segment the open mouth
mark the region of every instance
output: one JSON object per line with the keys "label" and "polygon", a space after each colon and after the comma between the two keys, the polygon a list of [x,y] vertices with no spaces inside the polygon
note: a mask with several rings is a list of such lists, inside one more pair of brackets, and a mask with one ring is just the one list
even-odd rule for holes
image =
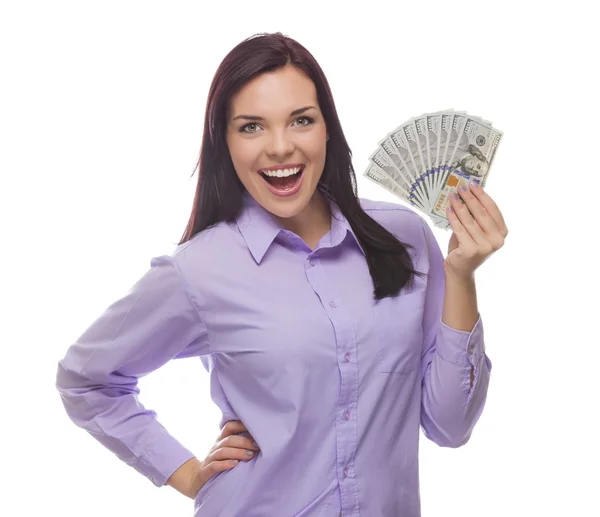
{"label": "open mouth", "polygon": [[298,190],[305,167],[305,164],[295,168],[275,171],[258,171],[268,185],[271,191],[277,194],[291,194]]}

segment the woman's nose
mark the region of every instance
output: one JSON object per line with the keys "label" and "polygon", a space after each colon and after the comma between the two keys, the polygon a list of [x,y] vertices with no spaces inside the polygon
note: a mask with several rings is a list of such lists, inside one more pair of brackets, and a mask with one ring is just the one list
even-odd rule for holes
{"label": "woman's nose", "polygon": [[274,133],[271,139],[267,146],[267,150],[269,154],[280,155],[285,155],[290,153],[294,150],[294,145],[292,139],[287,135],[283,133]]}

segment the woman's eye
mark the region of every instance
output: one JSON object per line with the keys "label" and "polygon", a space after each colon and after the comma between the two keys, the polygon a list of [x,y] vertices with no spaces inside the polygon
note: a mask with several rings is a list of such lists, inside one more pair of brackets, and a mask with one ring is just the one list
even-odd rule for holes
{"label": "woman's eye", "polygon": [[309,117],[305,116],[302,116],[295,120],[299,120],[303,119],[307,120],[307,124],[301,124],[305,126],[311,124],[313,121],[313,119]]}
{"label": "woman's eye", "polygon": [[255,132],[253,131],[245,131],[245,128],[247,128],[251,126],[255,126],[257,124],[253,123],[250,123],[245,125],[240,128],[240,132]]}
{"label": "woman's eye", "polygon": [[[257,131],[247,131],[246,129],[253,126],[257,126],[259,124],[253,123],[249,123],[241,127],[239,131],[243,133],[254,133]],[[299,124],[302,126],[307,126],[313,123],[314,121],[315,120],[310,117],[304,116],[301,116],[294,120],[297,121],[303,119],[304,119],[308,122],[304,124]]]}

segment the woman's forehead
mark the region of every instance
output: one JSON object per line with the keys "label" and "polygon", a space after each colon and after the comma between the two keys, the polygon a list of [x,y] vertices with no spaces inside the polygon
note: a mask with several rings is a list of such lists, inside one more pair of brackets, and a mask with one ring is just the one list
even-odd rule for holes
{"label": "woman's forehead", "polygon": [[311,105],[316,106],[316,90],[312,81],[302,74],[297,74],[293,72],[285,72],[283,70],[274,72],[262,74],[246,84],[231,98],[231,106],[233,110],[253,109],[268,112],[278,113],[282,111],[289,113],[297,108]]}

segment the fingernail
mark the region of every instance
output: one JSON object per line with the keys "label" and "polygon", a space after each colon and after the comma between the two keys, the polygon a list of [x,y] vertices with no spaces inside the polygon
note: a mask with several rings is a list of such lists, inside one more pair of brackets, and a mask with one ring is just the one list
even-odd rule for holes
{"label": "fingernail", "polygon": [[248,450],[246,452],[247,457],[248,456],[252,456],[253,454],[253,452]]}
{"label": "fingernail", "polygon": [[254,441],[252,442],[254,447],[258,447],[258,444]]}
{"label": "fingernail", "polygon": [[238,462],[238,460],[232,460],[232,462],[235,466]]}
{"label": "fingernail", "polygon": [[471,180],[470,184],[472,188],[476,189],[477,187],[478,189],[479,185],[475,180]]}
{"label": "fingernail", "polygon": [[456,201],[457,199],[458,201],[458,195],[454,192],[453,191],[450,195],[451,199]]}
{"label": "fingernail", "polygon": [[459,187],[459,188],[462,192],[466,192],[467,190],[467,189],[462,183]]}

